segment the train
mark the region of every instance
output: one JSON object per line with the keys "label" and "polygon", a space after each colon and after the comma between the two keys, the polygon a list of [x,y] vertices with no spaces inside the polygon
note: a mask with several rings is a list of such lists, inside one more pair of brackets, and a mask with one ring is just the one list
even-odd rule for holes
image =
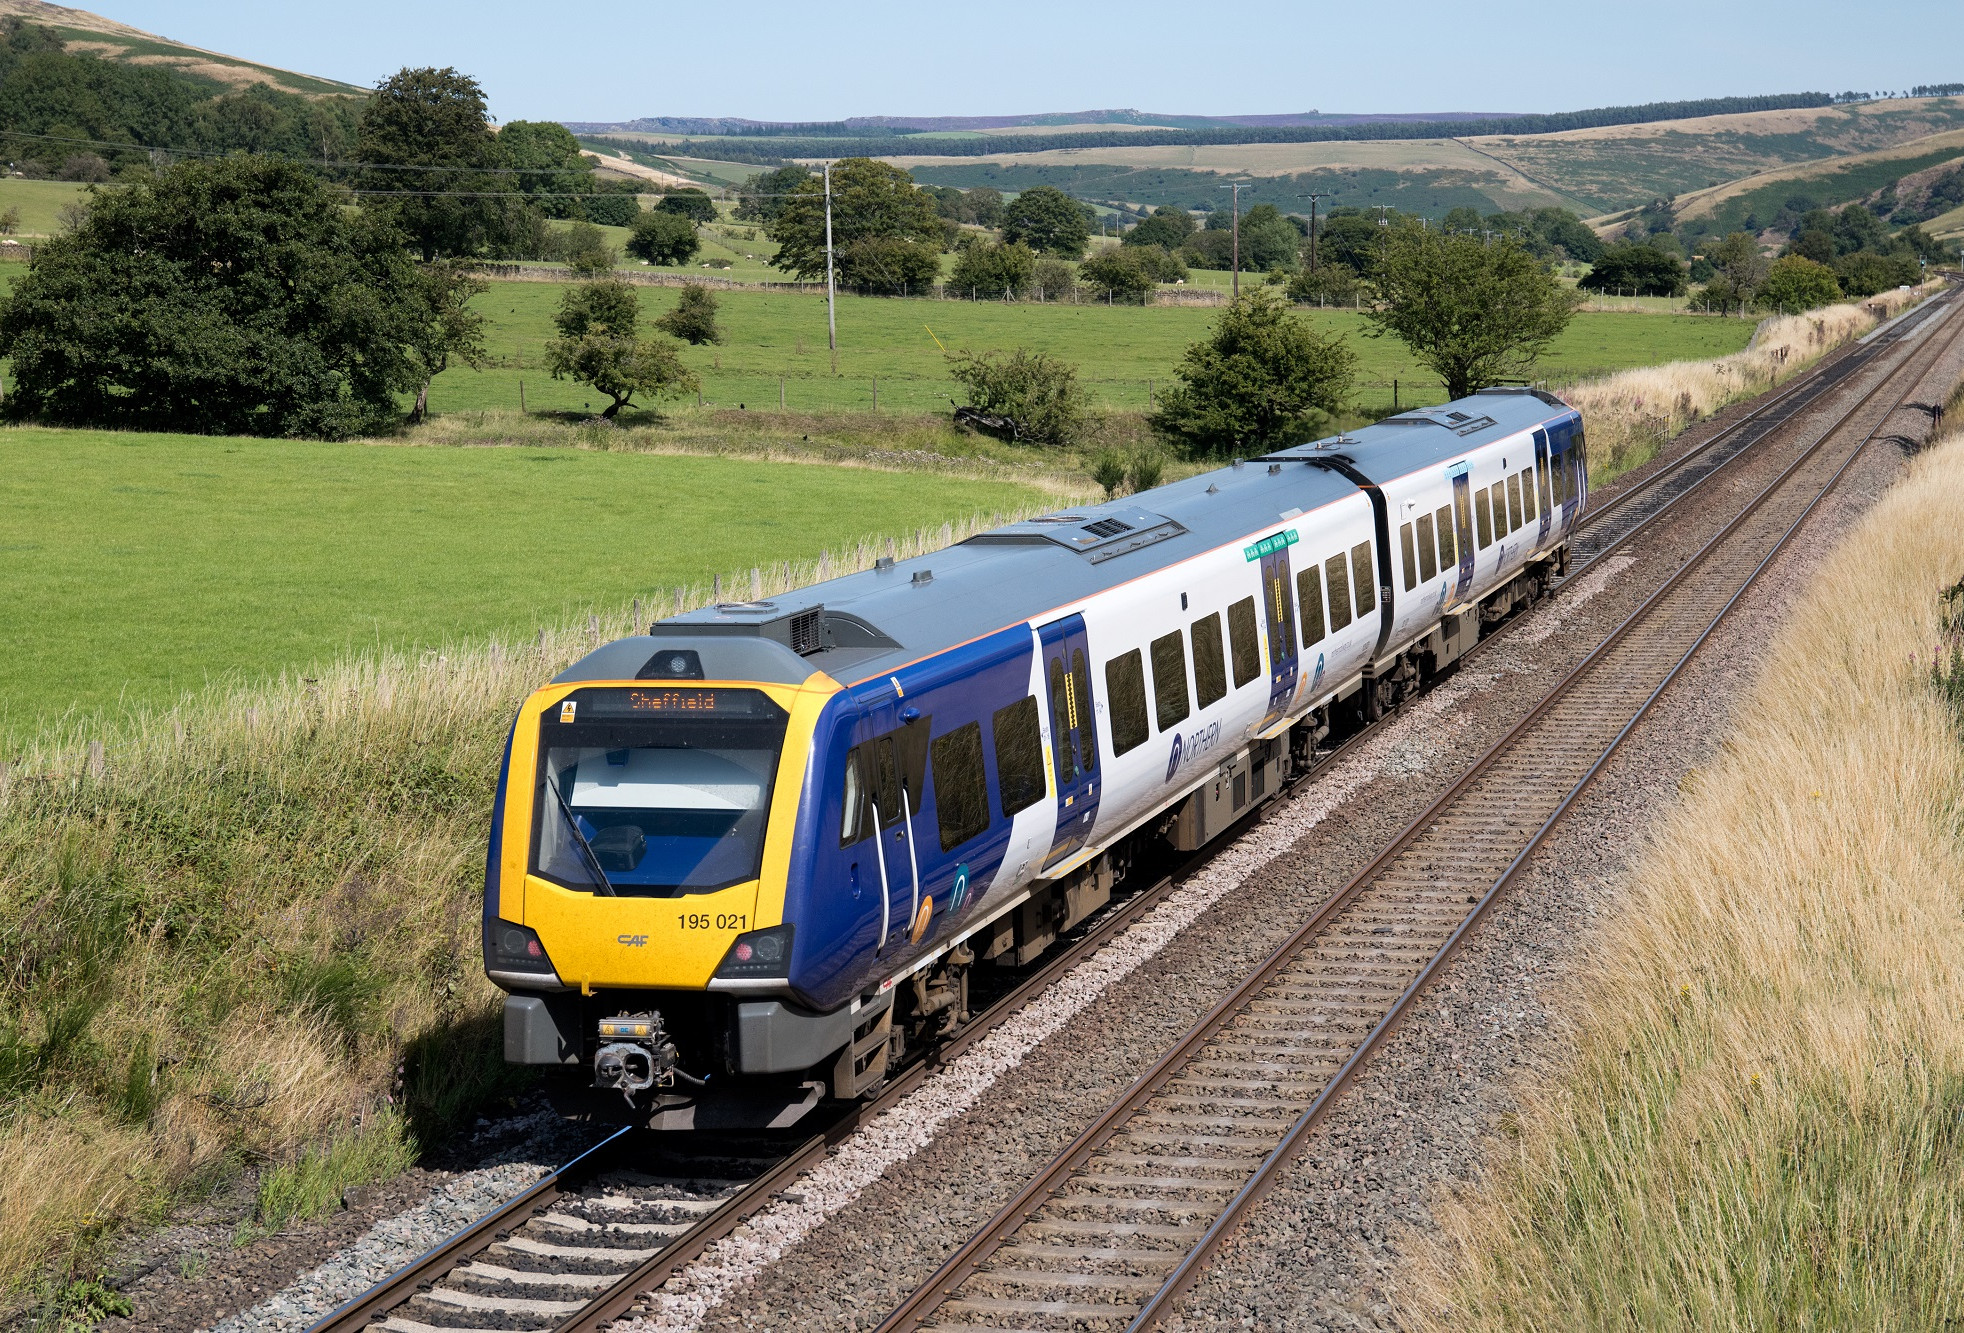
{"label": "train", "polygon": [[513,1065],[560,1068],[658,1130],[789,1126],[821,1103],[869,1096],[906,1055],[960,1028],[979,969],[1023,969],[1102,906],[1138,863],[1203,848],[1274,797],[1339,732],[1375,720],[1452,666],[1487,631],[1566,575],[1570,539],[1589,499],[1582,415],[1542,389],[1502,387],[1254,457],[1146,491],[998,527],[931,554],[896,560],[767,600],[716,603],[596,648],[526,699],[513,724],[495,790],[483,900],[484,969],[504,998],[504,1058]]}

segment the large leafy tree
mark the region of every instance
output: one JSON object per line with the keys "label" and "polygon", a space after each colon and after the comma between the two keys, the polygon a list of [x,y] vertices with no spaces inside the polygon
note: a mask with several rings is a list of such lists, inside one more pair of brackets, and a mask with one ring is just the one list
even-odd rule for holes
{"label": "large leafy tree", "polygon": [[1304,235],[1271,204],[1257,204],[1242,217],[1239,232],[1241,268],[1247,271],[1263,272],[1294,269],[1299,249],[1304,243]]}
{"label": "large leafy tree", "polygon": [[565,292],[554,322],[561,336],[545,345],[547,367],[555,378],[568,378],[587,385],[612,399],[601,417],[611,420],[639,394],[654,399],[677,396],[697,389],[698,381],[682,362],[675,344],[667,338],[645,339],[639,333],[639,298],[633,286],[616,278],[605,278],[576,286]]}
{"label": "large leafy tree", "polygon": [[[902,290],[933,281],[944,232],[932,198],[916,187],[907,171],[868,158],[847,158],[835,163],[832,170],[832,223],[834,248],[842,282],[871,290]],[[796,186],[766,231],[780,246],[773,264],[804,279],[825,277],[825,200],[822,181],[813,176]]]}
{"label": "large leafy tree", "polygon": [[1395,335],[1419,360],[1441,376],[1450,398],[1459,398],[1506,378],[1523,375],[1572,318],[1576,298],[1524,249],[1509,240],[1441,234],[1430,229],[1388,227],[1371,273],[1379,301],[1365,313],[1375,336]]}
{"label": "large leafy tree", "polygon": [[604,225],[631,226],[640,211],[638,185],[632,181],[602,180],[596,176],[593,159],[588,157],[570,131],[556,122],[511,121],[496,133],[497,160],[503,173],[501,190],[519,192],[547,217],[583,220]]}
{"label": "large leafy tree", "polygon": [[448,67],[405,69],[383,81],[363,109],[357,129],[356,157],[370,168],[360,175],[366,206],[398,224],[426,263],[444,257],[476,255],[525,233],[525,203],[515,196],[512,175],[495,174],[504,165],[499,143],[488,122],[488,108],[477,81]]}
{"label": "large leafy tree", "polygon": [[1165,394],[1153,426],[1204,453],[1256,451],[1298,441],[1338,411],[1349,396],[1355,374],[1355,356],[1340,338],[1325,338],[1292,314],[1284,301],[1264,289],[1252,290],[1227,307],[1210,338],[1190,345],[1176,373],[1181,382]]}
{"label": "large leafy tree", "polygon": [[1127,245],[1157,245],[1169,250],[1176,249],[1196,230],[1196,224],[1191,214],[1185,209],[1169,206],[1160,206],[1153,214],[1124,234],[1123,243]]}
{"label": "large leafy tree", "polygon": [[1683,295],[1687,287],[1686,268],[1677,257],[1649,244],[1624,241],[1607,247],[1578,285],[1587,290],[1620,292],[1639,295],[1676,296]]}
{"label": "large leafy tree", "polygon": [[1832,303],[1841,298],[1841,290],[1833,270],[1829,266],[1794,253],[1773,261],[1758,290],[1758,299],[1765,307],[1784,313],[1797,313]]}
{"label": "large leafy tree", "polygon": [[435,287],[409,260],[395,231],[299,166],[278,160],[243,156],[181,163],[125,188],[96,193],[80,226],[38,248],[35,263],[0,307],[0,354],[14,361],[7,411],[65,424],[283,436],[341,437],[377,429],[399,415],[395,395],[415,390],[473,340],[472,324],[457,314],[469,297],[453,287],[438,310]]}
{"label": "large leafy tree", "polygon": [[1035,252],[1067,259],[1078,259],[1088,243],[1091,221],[1085,208],[1067,194],[1051,186],[1039,186],[1023,192],[1004,208],[1002,223],[1003,240],[1013,243],[1020,242]]}
{"label": "large leafy tree", "polygon": [[754,175],[743,188],[733,215],[739,220],[769,223],[775,220],[787,205],[787,195],[812,178],[812,171],[803,165],[790,165]]}

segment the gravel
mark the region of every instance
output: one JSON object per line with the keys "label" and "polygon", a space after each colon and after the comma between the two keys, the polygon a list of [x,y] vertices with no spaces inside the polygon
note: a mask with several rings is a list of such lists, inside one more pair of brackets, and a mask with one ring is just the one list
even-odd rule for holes
{"label": "gravel", "polygon": [[[1097,983],[1097,997],[1015,1055],[985,1041],[969,1052],[988,1065],[963,1096],[932,1105],[933,1125],[883,1124],[847,1142],[840,1155],[857,1164],[817,1208],[774,1208],[669,1284],[640,1328],[872,1328],[1249,970],[1349,877],[1621,619],[1745,497],[1722,482],[1659,530],[1583,576],[1433,693],[1282,804],[1246,840],[1178,892],[1192,924]],[[1895,474],[1901,455],[1875,447],[1813,521],[1809,541],[1790,553],[1666,698],[1666,711],[1638,732],[1407,1024],[1340,1102],[1303,1157],[1183,1304],[1184,1326],[1384,1327],[1399,1228],[1424,1225],[1431,1190],[1474,1173],[1522,1066],[1560,1049],[1549,985],[1614,889],[1649,820],[1722,733],[1728,701],[1750,676],[1755,644],[1776,630],[1785,601],[1821,543],[1831,541]]]}

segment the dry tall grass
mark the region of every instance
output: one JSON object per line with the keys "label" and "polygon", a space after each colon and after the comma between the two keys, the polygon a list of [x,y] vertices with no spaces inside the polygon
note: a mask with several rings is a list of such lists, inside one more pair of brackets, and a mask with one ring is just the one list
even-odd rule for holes
{"label": "dry tall grass", "polygon": [[1964,1307],[1964,964],[1964,720],[1932,685],[1942,591],[1964,575],[1964,434],[1923,456],[1832,556],[1775,644],[1720,756],[1691,778],[1579,974],[1573,1057],[1535,1082],[1487,1184],[1443,1206],[1444,1239],[1421,1244],[1422,1276],[1406,1301],[1409,1323],[1430,1329],[1895,1329],[1951,1327]]}
{"label": "dry tall grass", "polygon": [[1589,430],[1591,478],[1600,483],[1651,460],[1680,432],[1731,403],[1761,394],[1790,378],[1819,358],[1938,290],[1938,282],[1913,289],[1889,291],[1857,304],[1839,304],[1798,315],[1773,317],[1763,322],[1747,349],[1712,361],[1683,361],[1629,370],[1560,389],[1563,396],[1582,411]]}
{"label": "dry tall grass", "polygon": [[517,642],[494,641],[411,657],[388,651],[348,658],[311,677],[215,688],[175,708],[147,713],[110,737],[60,733],[0,774],[0,1292],[54,1259],[85,1265],[102,1236],[249,1162],[289,1166],[262,1175],[261,1210],[274,1223],[310,1198],[331,1202],[352,1178],[400,1166],[404,1127],[426,1140],[504,1086],[496,992],[482,979],[476,935],[491,782],[509,721],[523,695],[591,647],[663,615],[719,598],[762,596],[950,544],[1016,514],[860,543],[816,562],[743,571]]}

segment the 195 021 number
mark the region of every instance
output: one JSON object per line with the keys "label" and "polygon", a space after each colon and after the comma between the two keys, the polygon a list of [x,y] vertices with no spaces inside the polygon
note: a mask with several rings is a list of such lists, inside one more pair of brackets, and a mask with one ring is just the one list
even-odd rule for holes
{"label": "195 021 number", "polygon": [[747,915],[735,914],[678,913],[678,927],[687,930],[717,929],[722,930],[747,930]]}

